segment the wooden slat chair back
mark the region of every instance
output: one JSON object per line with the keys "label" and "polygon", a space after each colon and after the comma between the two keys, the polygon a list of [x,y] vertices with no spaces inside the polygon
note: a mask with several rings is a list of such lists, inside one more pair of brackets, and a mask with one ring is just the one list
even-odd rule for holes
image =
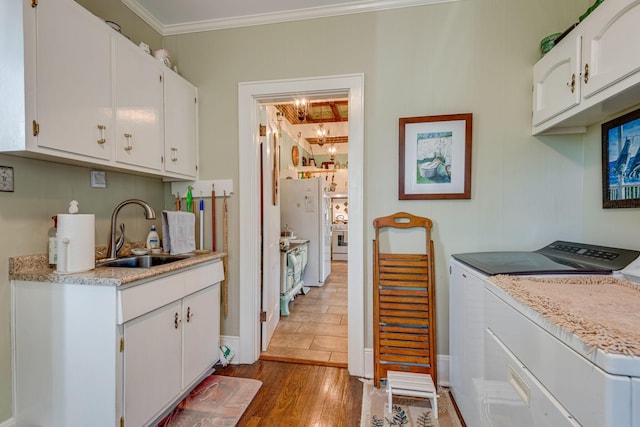
{"label": "wooden slat chair back", "polygon": [[[373,261],[374,373],[375,387],[380,388],[380,380],[387,377],[387,371],[413,372],[430,374],[435,385],[437,382],[434,251],[431,236],[432,220],[416,216],[404,212],[400,212],[389,216],[377,218],[372,222],[375,228],[375,239],[373,243]],[[424,254],[380,253],[380,231],[386,227],[401,229],[424,228],[426,238]]]}

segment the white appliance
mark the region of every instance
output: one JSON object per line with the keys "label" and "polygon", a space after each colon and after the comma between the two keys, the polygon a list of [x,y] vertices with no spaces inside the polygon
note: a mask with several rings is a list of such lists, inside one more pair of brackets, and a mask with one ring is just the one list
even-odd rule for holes
{"label": "white appliance", "polygon": [[512,427],[540,426],[631,427],[640,426],[640,357],[609,354],[598,349],[593,351],[574,335],[548,321],[541,315],[527,306],[518,302],[492,283],[490,276],[495,274],[540,275],[610,274],[622,269],[639,256],[636,251],[557,241],[535,252],[493,252],[454,254],[450,264],[450,367],[451,391],[468,426]]}
{"label": "white appliance", "polygon": [[337,223],[332,225],[332,259],[338,261],[348,261],[348,228],[347,224],[341,223]]}
{"label": "white appliance", "polygon": [[325,189],[325,181],[319,177],[309,179],[280,179],[280,217],[282,226],[286,225],[294,231],[297,239],[309,240],[308,262],[303,278],[305,286],[322,286],[331,271],[331,214],[330,199]]}

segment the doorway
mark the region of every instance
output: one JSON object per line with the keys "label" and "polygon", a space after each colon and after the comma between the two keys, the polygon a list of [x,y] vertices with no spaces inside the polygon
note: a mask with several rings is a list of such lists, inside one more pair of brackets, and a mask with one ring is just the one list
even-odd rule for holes
{"label": "doorway", "polygon": [[349,169],[350,223],[360,225],[349,229],[350,242],[349,249],[348,284],[348,367],[351,375],[364,375],[364,253],[363,176],[364,150],[364,122],[363,107],[364,76],[360,74],[247,83],[239,84],[239,156],[241,174],[239,179],[240,209],[240,293],[242,300],[240,311],[238,362],[243,363],[254,363],[260,355],[260,331],[259,324],[260,302],[260,186],[259,177],[260,139],[257,130],[260,124],[258,105],[266,100],[289,99],[301,93],[317,96],[347,95],[349,102]]}

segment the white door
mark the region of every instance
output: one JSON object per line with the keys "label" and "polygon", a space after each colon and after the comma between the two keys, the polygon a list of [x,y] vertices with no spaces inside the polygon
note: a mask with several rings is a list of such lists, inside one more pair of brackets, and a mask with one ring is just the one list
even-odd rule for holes
{"label": "white door", "polygon": [[262,222],[263,234],[262,249],[263,255],[262,288],[262,311],[266,313],[266,320],[261,322],[261,350],[265,352],[279,321],[280,257],[279,240],[280,232],[279,171],[279,143],[277,131],[271,122],[266,106],[261,106],[260,111],[261,123],[267,123],[266,137],[262,137],[262,180],[263,184],[262,193],[263,217]]}

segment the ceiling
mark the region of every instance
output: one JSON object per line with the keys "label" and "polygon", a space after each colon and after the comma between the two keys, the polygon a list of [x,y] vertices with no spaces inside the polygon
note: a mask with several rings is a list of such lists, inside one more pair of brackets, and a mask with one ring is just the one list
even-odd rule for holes
{"label": "ceiling", "polygon": [[446,2],[455,0],[214,0],[120,0],[129,8],[162,35],[169,35],[274,23],[341,15],[399,8]]}

